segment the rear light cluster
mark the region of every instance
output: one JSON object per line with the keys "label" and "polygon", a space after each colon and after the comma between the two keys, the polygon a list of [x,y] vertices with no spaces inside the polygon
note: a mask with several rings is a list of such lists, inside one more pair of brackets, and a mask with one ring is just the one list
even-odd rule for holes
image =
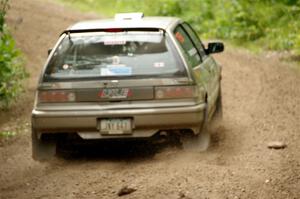
{"label": "rear light cluster", "polygon": [[155,98],[158,99],[166,99],[183,98],[193,98],[197,97],[198,94],[197,89],[195,86],[168,86],[164,87],[156,87],[155,92]]}
{"label": "rear light cluster", "polygon": [[105,29],[105,32],[113,32],[111,33],[117,32],[121,32],[125,30],[117,28],[116,28],[113,28],[109,29]]}
{"label": "rear light cluster", "polygon": [[38,98],[39,102],[43,103],[52,102],[74,102],[76,99],[75,93],[70,91],[39,91],[38,94]]}

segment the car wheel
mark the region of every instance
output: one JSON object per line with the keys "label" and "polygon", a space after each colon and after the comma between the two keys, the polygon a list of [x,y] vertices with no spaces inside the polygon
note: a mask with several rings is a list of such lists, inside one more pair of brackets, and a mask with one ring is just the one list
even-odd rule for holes
{"label": "car wheel", "polygon": [[48,139],[42,139],[44,138],[39,139],[37,135],[33,130],[32,132],[32,156],[34,160],[44,162],[42,161],[47,161],[55,157],[56,153],[56,143],[54,140]]}

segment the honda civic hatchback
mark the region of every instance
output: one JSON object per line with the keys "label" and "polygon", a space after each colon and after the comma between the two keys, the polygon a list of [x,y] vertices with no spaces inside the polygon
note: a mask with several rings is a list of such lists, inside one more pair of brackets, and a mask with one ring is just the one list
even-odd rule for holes
{"label": "honda civic hatchback", "polygon": [[32,113],[32,154],[34,159],[39,160],[56,155],[57,143],[65,144],[69,141],[65,138],[84,140],[144,138],[150,138],[156,135],[175,132],[190,133],[197,135],[204,133],[204,128],[217,112],[221,112],[221,67],[209,54],[223,51],[224,47],[221,42],[208,43],[206,49],[191,26],[179,18],[169,17],[144,17],[142,13],[128,13],[126,14],[117,14],[114,19],[98,20],[79,22],[63,31],[53,49],[48,51],[49,55],[41,74],[38,84],[35,101]]}

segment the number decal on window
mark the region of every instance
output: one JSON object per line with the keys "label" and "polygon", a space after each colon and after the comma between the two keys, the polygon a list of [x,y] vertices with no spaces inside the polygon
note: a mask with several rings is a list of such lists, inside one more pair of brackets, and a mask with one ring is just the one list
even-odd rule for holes
{"label": "number decal on window", "polygon": [[180,32],[176,32],[175,36],[178,41],[183,44],[185,40],[183,36]]}

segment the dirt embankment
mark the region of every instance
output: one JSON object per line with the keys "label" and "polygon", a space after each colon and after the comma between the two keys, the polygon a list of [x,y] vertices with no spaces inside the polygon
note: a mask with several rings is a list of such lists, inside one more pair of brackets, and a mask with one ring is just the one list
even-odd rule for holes
{"label": "dirt embankment", "polygon": [[[58,160],[50,164],[33,162],[30,155],[30,113],[33,100],[34,91],[39,73],[47,55],[47,49],[54,44],[60,32],[75,21],[97,17],[93,14],[84,14],[55,4],[49,1],[31,0],[12,0],[7,20],[17,41],[17,46],[24,52],[31,77],[26,86],[26,92],[11,112],[0,112],[0,130],[6,129],[18,132],[18,136],[0,145],[0,198],[118,198],[117,193],[121,187],[127,185],[138,190],[123,198],[279,198],[300,198],[300,77],[299,72],[292,70],[288,63],[281,63],[276,56],[253,55],[244,50],[228,49],[222,54],[216,56],[217,60],[223,65],[223,77],[224,121],[221,128],[214,130],[212,147],[206,153],[199,153],[187,152],[170,146],[146,155],[141,150],[131,157],[131,152],[122,156],[108,153],[91,158],[79,158],[68,160]],[[280,150],[271,150],[267,148],[267,143],[274,140],[279,140],[287,143],[287,148]]]}

